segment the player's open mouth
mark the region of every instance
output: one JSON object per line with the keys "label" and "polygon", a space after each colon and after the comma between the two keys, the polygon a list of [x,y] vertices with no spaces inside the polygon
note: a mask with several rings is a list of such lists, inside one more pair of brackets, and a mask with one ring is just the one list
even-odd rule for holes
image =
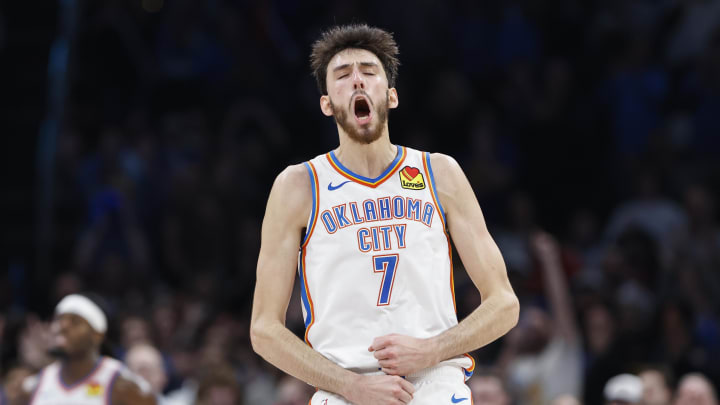
{"label": "player's open mouth", "polygon": [[354,99],[353,106],[354,115],[359,125],[365,125],[370,123],[372,117],[372,113],[369,102],[364,96],[359,96]]}

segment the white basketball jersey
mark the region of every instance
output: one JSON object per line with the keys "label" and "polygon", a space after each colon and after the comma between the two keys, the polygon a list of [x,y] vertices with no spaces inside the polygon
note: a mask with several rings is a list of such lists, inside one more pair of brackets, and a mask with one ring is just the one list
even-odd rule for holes
{"label": "white basketball jersey", "polygon": [[111,403],[111,391],[115,380],[121,373],[125,366],[117,360],[107,357],[101,357],[96,366],[86,377],[71,385],[66,384],[62,379],[60,372],[62,366],[60,362],[55,362],[43,369],[39,376],[39,381],[28,405],[103,405]]}
{"label": "white basketball jersey", "polygon": [[[394,333],[420,338],[435,336],[457,324],[450,246],[445,226],[444,212],[437,195],[428,153],[398,146],[396,158],[379,177],[371,179],[353,173],[342,165],[333,152],[318,156],[305,164],[311,179],[313,207],[299,256],[299,273],[301,285],[301,299],[306,328],[305,339],[309,345],[332,361],[345,368],[359,370],[379,370],[379,364],[368,349],[376,337]],[[469,355],[446,361],[464,368],[469,379],[475,363]]]}

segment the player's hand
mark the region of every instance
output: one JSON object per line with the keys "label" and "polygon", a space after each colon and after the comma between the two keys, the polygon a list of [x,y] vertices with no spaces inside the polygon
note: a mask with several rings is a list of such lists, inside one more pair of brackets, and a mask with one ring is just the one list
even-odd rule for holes
{"label": "player's hand", "polygon": [[533,251],[538,259],[544,267],[554,267],[561,264],[561,250],[559,244],[552,235],[544,232],[538,232],[531,236],[530,244]]}
{"label": "player's hand", "polygon": [[352,403],[358,405],[399,405],[409,403],[412,399],[415,390],[412,384],[399,376],[379,375],[372,376],[358,375],[356,379],[349,385],[348,391],[342,395]]}
{"label": "player's hand", "polygon": [[406,376],[418,371],[434,365],[438,362],[434,357],[434,353],[427,340],[396,334],[392,334],[375,338],[368,350],[373,353],[374,357],[378,360],[383,372],[390,375]]}

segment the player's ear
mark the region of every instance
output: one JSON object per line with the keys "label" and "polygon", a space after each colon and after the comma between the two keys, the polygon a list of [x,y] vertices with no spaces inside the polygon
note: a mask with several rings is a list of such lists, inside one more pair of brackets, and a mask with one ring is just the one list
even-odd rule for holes
{"label": "player's ear", "polygon": [[102,343],[104,340],[105,335],[103,333],[97,332],[93,332],[93,340],[95,344],[99,347]]}
{"label": "player's ear", "polygon": [[394,87],[388,89],[388,108],[394,109],[395,107],[396,109],[399,104],[399,100],[397,92],[397,91]]}
{"label": "player's ear", "polygon": [[323,95],[320,99],[320,108],[324,115],[329,116],[327,117],[333,116],[333,110],[331,101],[329,96],[327,95]]}

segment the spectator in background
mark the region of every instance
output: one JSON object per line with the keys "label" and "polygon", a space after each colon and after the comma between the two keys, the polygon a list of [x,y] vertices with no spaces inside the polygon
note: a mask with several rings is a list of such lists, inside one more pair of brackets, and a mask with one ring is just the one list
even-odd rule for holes
{"label": "spectator in background", "polygon": [[[716,201],[711,191],[707,186],[699,185],[691,185],[684,190],[684,207],[688,215],[688,234],[679,241],[676,250],[679,254],[673,267],[675,271],[670,274],[662,287],[668,291],[680,291],[689,302],[701,322],[713,324],[713,313],[720,308],[720,303],[712,298],[720,296],[720,274],[717,270],[720,266],[720,229],[716,216]],[[716,351],[716,355],[720,355],[720,338],[716,336],[708,336],[703,339],[708,349]],[[719,325],[715,324],[710,326],[717,331]]]}
{"label": "spectator in background", "polygon": [[529,277],[532,270],[532,253],[529,248],[528,242],[531,237],[532,232],[537,228],[535,216],[535,205],[530,195],[522,191],[516,191],[510,198],[507,206],[508,226],[498,230],[496,238],[499,247],[503,253],[503,257],[506,262],[509,276]]}
{"label": "spectator in background", "polygon": [[549,234],[537,233],[531,237],[531,245],[541,268],[544,287],[550,309],[548,313],[536,306],[524,306],[525,310],[518,325],[509,335],[498,361],[511,389],[517,396],[521,404],[534,405],[546,404],[560,395],[569,394],[578,397],[582,390],[582,347],[568,286],[564,278],[558,244]]}
{"label": "spectator in background", "polygon": [[196,348],[186,342],[185,344],[176,344],[169,352],[170,362],[172,365],[179,387],[169,392],[165,395],[165,399],[172,404],[195,404],[198,394],[199,384],[197,376],[202,370],[198,367],[199,357],[196,352]]}
{"label": "spectator in background", "polygon": [[3,400],[7,402],[0,402],[3,405],[9,404],[13,405],[19,402],[20,397],[21,398],[23,389],[22,388],[23,381],[27,378],[33,375],[33,371],[31,368],[23,366],[17,366],[10,369],[5,377],[4,386],[4,393],[5,395]]}
{"label": "spectator in background", "polygon": [[125,357],[125,362],[130,371],[144,378],[150,385],[154,394],[157,396],[160,405],[167,404],[163,401],[162,394],[167,382],[167,375],[164,366],[162,357],[159,351],[149,344],[138,344],[129,348]]}
{"label": "spectator in background", "polygon": [[307,384],[291,376],[285,376],[278,382],[277,389],[277,398],[274,405],[307,405],[308,399],[314,394],[314,389]]}
{"label": "spectator in background", "polygon": [[623,348],[618,342],[615,316],[609,304],[598,302],[590,305],[583,312],[583,322],[586,347],[584,391],[584,400],[587,405],[601,405],[603,397],[603,390],[605,382],[613,376],[622,372],[623,366]]}
{"label": "spectator in background", "polygon": [[222,363],[220,364],[211,364],[205,365],[200,378],[198,393],[197,405],[242,405],[242,401],[241,388],[238,383],[234,374],[232,367],[227,364]]}
{"label": "spectator in background", "polygon": [[48,353],[48,349],[53,346],[52,339],[52,335],[50,331],[50,325],[46,322],[41,321],[34,313],[27,316],[26,324],[20,333],[18,341],[19,351],[19,359],[21,364],[29,367],[34,370],[39,370],[51,363],[53,360]]}
{"label": "spectator in background", "polygon": [[672,397],[672,391],[670,387],[670,382],[669,371],[666,371],[661,368],[648,368],[638,374],[643,384],[643,405],[670,405]]}
{"label": "spectator in background", "polygon": [[637,376],[630,374],[621,374],[612,378],[605,384],[604,395],[606,401],[606,405],[620,405],[641,404],[643,392],[643,387],[642,380]]}
{"label": "spectator in background", "polygon": [[696,321],[695,316],[690,306],[682,300],[670,299],[664,302],[659,314],[661,331],[657,337],[657,346],[654,353],[658,360],[664,359],[672,369],[673,375],[684,375],[690,372],[706,369],[710,360],[693,355],[697,352],[698,346],[695,341],[693,334],[693,327]]}
{"label": "spectator in background", "polygon": [[477,370],[472,378],[467,382],[472,392],[474,403],[486,405],[511,405],[511,398],[505,385],[500,376],[492,372]]}
{"label": "spectator in background", "polygon": [[[674,252],[672,248],[677,244],[677,239],[686,233],[688,220],[685,212],[679,204],[661,193],[660,177],[651,169],[644,168],[636,171],[634,182],[632,190],[635,194],[631,199],[618,205],[610,216],[605,232],[606,239],[611,242],[618,240],[631,229],[636,229],[650,236],[659,249],[661,265],[665,265],[671,261]],[[636,269],[640,270],[658,270],[656,269]]]}
{"label": "spectator in background", "polygon": [[650,136],[660,125],[663,104],[668,96],[669,76],[664,67],[653,60],[652,49],[652,39],[651,35],[625,32],[620,34],[621,42],[616,45],[618,54],[611,56],[613,68],[607,80],[600,88],[611,124],[611,129],[615,139],[615,148],[622,159],[631,162],[647,149]]}
{"label": "spectator in background", "polygon": [[678,386],[675,398],[673,405],[718,405],[718,400],[716,392],[712,384],[704,375],[697,373],[691,373],[682,377]]}
{"label": "spectator in background", "polygon": [[563,394],[552,401],[551,405],[582,405],[579,400],[575,397],[571,396],[572,395]]}
{"label": "spectator in background", "polygon": [[124,318],[121,323],[121,331],[120,342],[123,348],[128,349],[136,345],[148,344],[152,341],[151,336],[151,328],[147,320],[140,316],[131,315]]}

